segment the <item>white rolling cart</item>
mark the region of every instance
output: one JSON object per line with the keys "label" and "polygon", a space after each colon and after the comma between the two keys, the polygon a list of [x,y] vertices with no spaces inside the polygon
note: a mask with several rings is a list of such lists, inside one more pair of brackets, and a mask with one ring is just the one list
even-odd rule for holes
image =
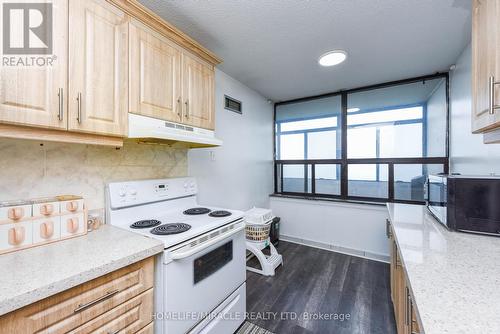
{"label": "white rolling cart", "polygon": [[[246,249],[255,256],[260,263],[261,269],[254,268],[247,265],[247,270],[266,276],[274,276],[275,270],[278,266],[283,264],[283,259],[274,246],[270,241],[269,234],[272,222],[274,217],[270,209],[253,208],[245,213]],[[270,255],[264,254],[262,250],[269,246],[270,250]]]}

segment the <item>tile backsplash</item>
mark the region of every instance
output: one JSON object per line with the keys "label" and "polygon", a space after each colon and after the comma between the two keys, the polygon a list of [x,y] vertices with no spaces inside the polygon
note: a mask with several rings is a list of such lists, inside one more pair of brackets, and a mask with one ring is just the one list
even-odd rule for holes
{"label": "tile backsplash", "polygon": [[50,196],[64,194],[83,195],[89,209],[99,209],[105,206],[104,188],[106,183],[112,181],[154,178],[179,177],[187,175],[187,150],[171,148],[167,146],[139,144],[127,141],[122,149],[96,146],[55,143],[42,143],[34,141],[7,139],[0,139],[0,201]]}

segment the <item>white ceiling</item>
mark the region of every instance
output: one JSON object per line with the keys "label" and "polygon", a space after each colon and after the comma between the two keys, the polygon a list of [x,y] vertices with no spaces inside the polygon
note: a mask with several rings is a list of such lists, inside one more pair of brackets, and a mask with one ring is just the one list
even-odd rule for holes
{"label": "white ceiling", "polygon": [[[418,76],[447,70],[470,41],[471,29],[471,0],[229,0],[139,0],[145,5],[225,60],[219,67],[225,72],[273,101],[279,101]],[[332,49],[345,49],[349,55],[345,63],[329,68],[318,66],[317,60],[320,55]]]}

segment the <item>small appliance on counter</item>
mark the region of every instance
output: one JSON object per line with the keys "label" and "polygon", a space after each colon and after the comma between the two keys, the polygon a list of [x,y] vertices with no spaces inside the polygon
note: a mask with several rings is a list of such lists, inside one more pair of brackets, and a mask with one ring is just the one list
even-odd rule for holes
{"label": "small appliance on counter", "polygon": [[[255,268],[247,264],[247,270],[266,276],[274,276],[275,270],[278,266],[283,264],[283,260],[282,255],[279,254],[270,239],[270,231],[275,220],[271,210],[258,208],[254,208],[245,212],[245,221],[246,225],[245,229],[246,233],[246,250],[256,257],[260,264],[261,269]],[[269,246],[270,251],[270,255],[264,254],[263,250]]]}
{"label": "small appliance on counter", "polygon": [[455,174],[451,175],[440,174],[436,175],[429,175],[426,185],[426,205],[431,214],[442,224],[451,230],[496,236],[500,236],[500,177],[494,176],[467,176]]}
{"label": "small appliance on counter", "polygon": [[53,197],[32,199],[24,201],[14,201],[0,202],[0,254],[11,252],[82,235],[87,233],[87,220],[86,222],[87,211],[84,204],[84,200],[81,196],[67,195]]}

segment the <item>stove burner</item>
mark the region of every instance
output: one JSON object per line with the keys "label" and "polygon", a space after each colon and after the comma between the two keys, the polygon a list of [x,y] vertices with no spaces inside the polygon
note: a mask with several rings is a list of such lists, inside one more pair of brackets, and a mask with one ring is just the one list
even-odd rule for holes
{"label": "stove burner", "polygon": [[186,215],[199,215],[209,213],[211,210],[207,208],[199,207],[195,208],[192,208],[184,211],[183,213]]}
{"label": "stove burner", "polygon": [[212,211],[209,215],[209,216],[214,217],[226,217],[231,215],[231,212],[223,210],[218,210],[216,211]]}
{"label": "stove burner", "polygon": [[161,223],[161,222],[157,220],[152,219],[150,220],[144,220],[138,221],[129,226],[134,229],[148,228],[160,225]]}
{"label": "stove burner", "polygon": [[152,234],[159,235],[168,235],[181,233],[186,231],[190,229],[191,227],[190,225],[182,223],[175,223],[171,224],[165,224],[158,226],[154,228],[150,231]]}

